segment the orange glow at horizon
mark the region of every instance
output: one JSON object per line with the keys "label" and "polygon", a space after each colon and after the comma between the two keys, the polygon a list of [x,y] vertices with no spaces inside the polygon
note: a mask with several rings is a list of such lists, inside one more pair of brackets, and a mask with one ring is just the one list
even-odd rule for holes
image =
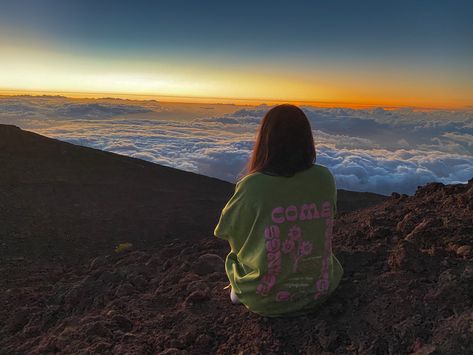
{"label": "orange glow at horizon", "polygon": [[157,99],[170,102],[221,103],[231,103],[248,105],[275,104],[282,102],[325,107],[408,107],[432,109],[464,109],[473,107],[473,88],[466,78],[460,80],[455,76],[451,77],[428,70],[405,69],[403,73],[389,71],[387,67],[344,67],[339,64],[323,63],[309,71],[294,67],[272,67],[263,63],[256,63],[251,67],[212,66],[195,60],[191,67],[182,58],[161,60],[129,58],[97,58],[59,50],[53,47],[20,47],[10,42],[3,46],[0,58],[0,94],[58,94],[72,97],[93,98],[108,97],[143,99]]}
{"label": "orange glow at horizon", "polygon": [[438,109],[457,110],[472,110],[473,106],[466,103],[463,105],[459,104],[429,105],[424,103],[412,102],[404,101],[400,102],[392,101],[372,101],[374,100],[344,102],[336,101],[315,101],[283,100],[232,98],[210,97],[195,97],[160,95],[152,95],[113,93],[107,92],[101,93],[54,91],[34,91],[8,90],[0,88],[0,98],[3,96],[20,96],[24,95],[39,96],[45,95],[60,96],[71,98],[84,99],[100,99],[111,98],[135,100],[156,100],[164,103],[197,104],[214,104],[246,106],[254,106],[263,104],[270,105],[275,105],[283,103],[290,103],[295,105],[320,107],[325,108],[340,108],[365,109],[381,107],[387,110],[405,108],[409,108],[423,110],[434,110]]}

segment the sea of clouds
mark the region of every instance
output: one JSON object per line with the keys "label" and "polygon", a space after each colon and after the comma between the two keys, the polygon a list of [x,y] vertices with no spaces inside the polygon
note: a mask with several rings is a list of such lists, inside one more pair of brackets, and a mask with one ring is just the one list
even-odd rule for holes
{"label": "sea of clouds", "polygon": [[[65,141],[147,160],[153,162],[234,182],[240,178],[252,148],[259,122],[269,107],[264,105],[243,107],[239,106],[224,114],[216,113],[218,105],[196,105],[195,115],[188,108],[184,119],[179,108],[153,101],[139,101],[112,99],[80,100],[48,96],[42,97],[19,96],[0,98],[0,123],[14,124],[22,128]],[[303,107],[312,125],[317,151],[317,162],[330,168],[334,174],[339,188],[388,194],[394,191],[412,194],[419,185],[434,181],[446,183],[464,183],[473,177],[473,111],[420,111],[408,109],[387,110],[381,109],[318,108]]]}

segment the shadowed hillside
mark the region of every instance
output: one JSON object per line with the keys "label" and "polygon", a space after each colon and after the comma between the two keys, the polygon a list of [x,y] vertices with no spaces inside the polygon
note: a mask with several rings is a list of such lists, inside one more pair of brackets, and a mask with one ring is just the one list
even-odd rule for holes
{"label": "shadowed hillside", "polygon": [[[212,229],[224,204],[233,191],[233,184],[133,159],[52,140],[8,126],[0,126],[0,207],[1,211],[0,308],[0,354],[19,353],[111,353],[162,354],[254,353],[273,354],[472,354],[473,347],[473,179],[464,185],[429,184],[418,189],[414,197],[395,194],[388,198],[375,195],[340,191],[339,210],[346,210],[357,205],[356,199],[373,206],[340,215],[335,224],[334,250],[346,272],[338,289],[317,313],[295,318],[270,319],[258,316],[230,303],[223,263],[228,247],[225,242],[212,237]],[[112,248],[120,241],[134,243],[132,250],[115,253]]]}
{"label": "shadowed hillside", "polygon": [[[3,246],[0,250],[0,258],[29,256],[27,257],[58,258],[71,261],[109,252],[118,242],[130,242],[139,248],[148,248],[175,237],[183,237],[189,240],[197,240],[211,236],[221,209],[233,192],[234,185],[224,181],[151,163],[141,160],[63,142],[21,130],[14,126],[0,125],[0,236]],[[363,206],[383,201],[384,196],[341,191],[339,207],[342,212],[352,208],[358,199]],[[347,195],[347,203],[343,202]]]}

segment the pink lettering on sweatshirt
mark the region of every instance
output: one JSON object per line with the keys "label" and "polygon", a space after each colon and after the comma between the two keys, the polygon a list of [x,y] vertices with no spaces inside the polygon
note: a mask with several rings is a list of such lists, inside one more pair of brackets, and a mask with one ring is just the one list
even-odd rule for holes
{"label": "pink lettering on sweatshirt", "polygon": [[326,225],[324,237],[324,251],[322,259],[322,266],[320,276],[316,279],[315,284],[315,290],[314,299],[317,299],[329,291],[330,286],[329,281],[329,262],[332,252],[332,243],[333,221],[332,214],[330,211],[329,217],[326,221]]}
{"label": "pink lettering on sweatshirt", "polygon": [[280,230],[277,225],[272,225],[265,228],[264,234],[266,242],[265,243],[267,255],[268,265],[268,269],[267,273],[263,276],[257,288],[256,292],[262,296],[267,296],[269,292],[273,287],[276,283],[276,279],[281,270],[281,251]]}
{"label": "pink lettering on sweatshirt", "polygon": [[[311,255],[314,251],[314,246],[312,242],[304,239],[303,233],[301,228],[297,221],[303,222],[321,218],[325,219],[325,225],[324,240],[322,258],[322,265],[319,276],[314,282],[315,290],[314,298],[316,299],[327,293],[330,287],[329,280],[329,262],[332,251],[333,207],[331,201],[324,201],[319,205],[320,210],[316,203],[306,203],[299,206],[295,205],[282,206],[274,207],[271,212],[271,219],[273,224],[266,227],[264,231],[265,245],[267,260],[267,271],[261,278],[256,290],[256,293],[262,296],[267,296],[277,283],[278,276],[281,272],[282,262],[282,258],[286,255],[292,259],[292,272],[296,273],[301,259],[306,256]],[[293,297],[290,291],[278,291],[275,296],[276,301],[290,301]],[[290,223],[286,237],[281,240],[281,231],[279,225],[286,222]]]}

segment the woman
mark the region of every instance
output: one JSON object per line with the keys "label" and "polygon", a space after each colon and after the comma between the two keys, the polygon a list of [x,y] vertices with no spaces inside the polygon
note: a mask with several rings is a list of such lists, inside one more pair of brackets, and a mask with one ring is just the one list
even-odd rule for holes
{"label": "woman", "polygon": [[302,110],[294,105],[283,104],[270,109],[262,120],[252,154],[247,167],[248,174],[238,181],[233,195],[223,209],[214,235],[228,241],[231,248],[225,262],[225,269],[231,285],[231,298],[233,303],[242,303],[251,311],[266,316],[299,315],[315,310],[337,287],[344,271],[332,251],[332,232],[334,216],[336,211],[336,188],[334,179],[328,168],[314,163],[316,155],[310,123]]}

